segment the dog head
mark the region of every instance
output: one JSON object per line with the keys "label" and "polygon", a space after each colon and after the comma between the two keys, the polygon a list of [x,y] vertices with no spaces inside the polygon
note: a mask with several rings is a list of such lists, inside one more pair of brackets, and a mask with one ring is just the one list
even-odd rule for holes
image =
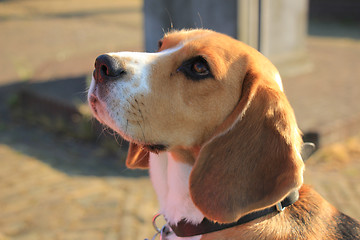
{"label": "dog head", "polygon": [[254,49],[225,35],[206,30],[185,30],[168,33],[159,42],[159,49],[157,53],[133,53],[129,52],[109,53],[98,57],[95,64],[94,77],[89,90],[89,100],[94,114],[99,121],[109,126],[131,142],[127,159],[127,166],[131,168],[146,168],[148,164],[149,152],[167,151],[185,156],[181,158],[193,166],[189,185],[191,197],[195,205],[210,219],[220,222],[232,222],[247,213],[273,205],[302,184],[303,163],[300,154],[301,138],[292,109],[284,95],[278,71],[267,59]]}

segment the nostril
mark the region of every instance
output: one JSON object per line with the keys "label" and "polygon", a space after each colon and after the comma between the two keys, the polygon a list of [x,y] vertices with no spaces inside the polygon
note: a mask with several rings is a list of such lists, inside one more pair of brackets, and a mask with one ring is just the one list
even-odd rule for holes
{"label": "nostril", "polygon": [[106,54],[98,56],[96,60],[95,65],[94,77],[97,82],[102,82],[110,80],[117,80],[121,75],[125,73],[125,71],[121,66],[119,62],[114,58]]}
{"label": "nostril", "polygon": [[109,68],[105,65],[102,65],[100,68],[101,74],[109,76],[110,75],[108,69]]}

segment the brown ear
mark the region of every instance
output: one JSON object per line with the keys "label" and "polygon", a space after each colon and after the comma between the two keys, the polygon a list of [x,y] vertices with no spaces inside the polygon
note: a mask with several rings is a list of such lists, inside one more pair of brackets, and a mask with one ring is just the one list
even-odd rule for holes
{"label": "brown ear", "polygon": [[247,213],[273,205],[284,198],[288,193],[302,185],[303,162],[299,153],[302,141],[295,119],[294,114],[283,92],[271,81],[267,81],[256,75],[248,72],[243,83],[241,98],[236,108],[220,127],[214,137],[203,146],[193,168],[190,178],[190,193],[193,201],[206,217],[214,221],[223,223],[235,221]]}
{"label": "brown ear", "polygon": [[126,161],[126,165],[127,167],[132,169],[137,168],[142,168],[142,169],[150,167],[149,166],[149,152],[138,146],[137,144],[133,143],[129,143],[129,147]]}

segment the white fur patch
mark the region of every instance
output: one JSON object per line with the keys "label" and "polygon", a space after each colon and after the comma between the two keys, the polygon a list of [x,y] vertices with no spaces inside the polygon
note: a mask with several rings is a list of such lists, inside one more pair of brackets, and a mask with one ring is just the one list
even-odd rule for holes
{"label": "white fur patch", "polygon": [[[157,53],[135,52],[119,52],[107,53],[112,57],[125,60],[125,65],[126,71],[133,74],[131,80],[126,88],[126,94],[120,96],[127,98],[140,94],[146,94],[151,92],[149,81],[149,78],[152,67],[157,61],[160,58],[166,56],[175,52],[181,49],[183,45],[179,45],[179,46],[162,51]],[[123,86],[125,83],[119,83]],[[115,97],[120,97],[119,95]]]}
{"label": "white fur patch", "polygon": [[[150,155],[150,177],[158,197],[158,200],[160,204],[160,213],[163,214],[170,224],[175,224],[183,219],[195,224],[199,223],[203,220],[204,216],[195,206],[191,199],[189,191],[189,178],[192,168],[190,165],[175,160],[170,153],[166,152],[157,155],[152,153]],[[171,240],[179,239],[195,240],[200,239],[201,236],[197,236],[190,238],[179,238],[175,236],[170,237]]]}
{"label": "white fur patch", "polygon": [[[137,85],[138,87],[132,88],[133,92],[129,92],[129,95],[139,93],[137,92],[146,93],[150,91],[149,82],[149,78],[148,78],[150,74],[151,68],[156,62],[160,58],[166,56],[175,52],[181,49],[182,45],[180,44],[179,46],[162,51],[157,53],[135,52],[117,52],[109,53],[107,54],[116,58],[126,60],[126,71],[133,72],[133,78],[131,81],[132,86]],[[138,81],[138,84],[134,84],[134,81]]]}
{"label": "white fur patch", "polygon": [[[107,125],[111,128],[113,129],[117,129],[117,127],[114,121],[110,116],[108,111],[107,110],[107,103],[100,99],[98,99],[96,103],[96,113],[94,109],[92,109],[93,113],[100,122]],[[96,95],[95,84],[95,80],[93,76],[88,93],[88,99],[90,99],[91,95]]]}
{"label": "white fur patch", "polygon": [[[132,131],[131,127],[138,128],[139,126],[131,126],[128,122],[126,116],[127,112],[131,109],[131,102],[138,96],[150,94],[152,90],[150,84],[151,79],[149,77],[154,66],[158,60],[181,49],[184,45],[180,44],[178,46],[156,53],[134,52],[123,52],[109,53],[107,54],[113,57],[119,59],[123,62],[125,68],[126,74],[124,78],[117,81],[112,81],[110,86],[106,89],[102,89],[103,92],[107,92],[105,97],[100,98],[99,90],[93,77],[88,94],[88,99],[92,95],[97,96],[99,101],[96,104],[96,113],[95,115],[99,121],[125,136],[132,136]],[[146,141],[145,137],[142,140]]]}
{"label": "white fur patch", "polygon": [[[153,54],[149,53],[135,52],[119,52],[117,53],[109,53],[107,54],[115,58],[122,59],[126,61],[125,65],[126,71],[133,74],[130,83],[129,81],[128,95],[132,95],[140,93],[146,93],[150,92],[150,88],[148,78],[151,67],[157,56]],[[129,96],[124,96],[127,97]]]}

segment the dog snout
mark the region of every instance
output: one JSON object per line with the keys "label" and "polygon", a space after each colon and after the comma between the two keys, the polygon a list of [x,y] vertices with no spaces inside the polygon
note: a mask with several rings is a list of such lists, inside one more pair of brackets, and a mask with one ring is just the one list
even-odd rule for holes
{"label": "dog snout", "polygon": [[121,75],[125,74],[125,70],[116,59],[109,55],[105,54],[98,56],[95,61],[95,66],[94,75],[93,73],[94,78],[97,83],[102,83],[111,80],[115,80],[120,79]]}

